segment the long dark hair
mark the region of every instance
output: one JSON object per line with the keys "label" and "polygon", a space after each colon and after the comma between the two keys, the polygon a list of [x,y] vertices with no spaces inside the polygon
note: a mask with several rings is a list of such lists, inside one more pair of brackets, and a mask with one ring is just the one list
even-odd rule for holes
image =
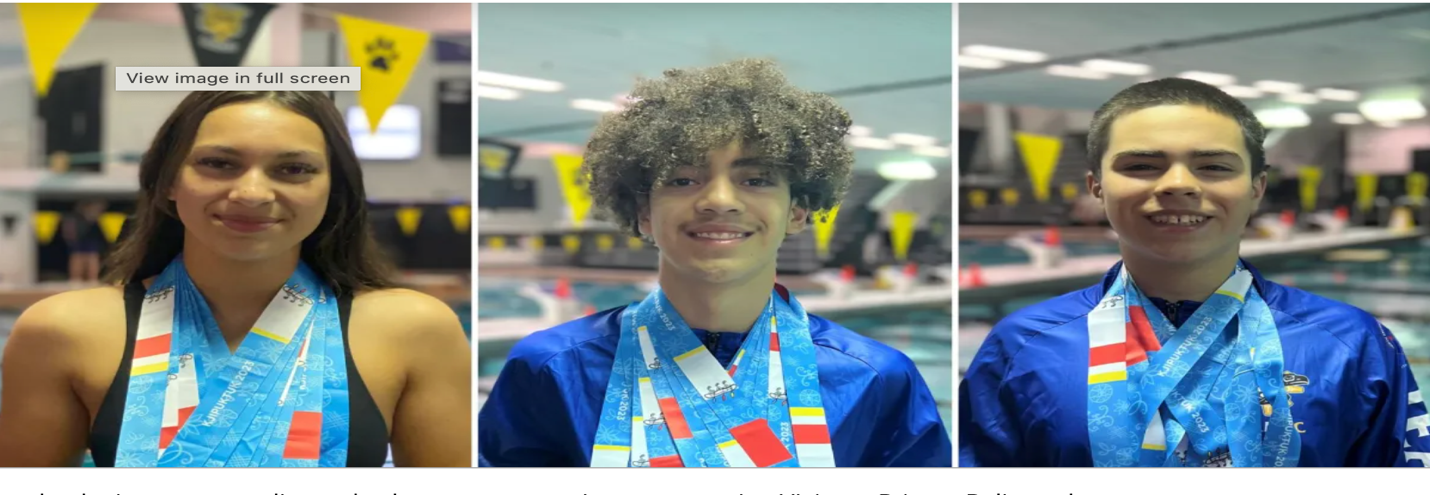
{"label": "long dark hair", "polygon": [[301,258],[339,294],[394,286],[391,265],[372,236],[360,163],[353,149],[343,118],[331,100],[321,92],[275,91],[193,92],[178,105],[159,130],[140,164],[140,191],[130,233],[115,247],[107,261],[106,283],[122,284],[157,276],[183,250],[184,228],[168,195],[179,169],[192,147],[200,124],[211,111],[228,105],[254,101],[270,102],[307,117],[321,128],[325,139],[331,172],[331,189],[325,214],[320,224],[301,244]]}

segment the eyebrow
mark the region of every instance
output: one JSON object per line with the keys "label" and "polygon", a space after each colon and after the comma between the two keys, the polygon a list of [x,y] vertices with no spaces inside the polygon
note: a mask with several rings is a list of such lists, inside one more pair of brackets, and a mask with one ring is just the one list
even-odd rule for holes
{"label": "eyebrow", "polygon": [[[1168,153],[1158,150],[1129,150],[1120,152],[1115,155],[1114,160],[1126,157],[1153,158],[1159,158],[1164,159],[1168,157]],[[1239,160],[1241,157],[1236,153],[1228,150],[1212,149],[1205,150],[1193,150],[1190,155],[1194,158],[1235,158]]]}
{"label": "eyebrow", "polygon": [[[317,153],[305,150],[289,150],[277,154],[276,158],[280,159],[297,158],[311,158],[316,159],[322,156]],[[209,150],[236,157],[244,155],[236,148],[224,145],[205,145],[203,146],[195,147],[195,150]]]}

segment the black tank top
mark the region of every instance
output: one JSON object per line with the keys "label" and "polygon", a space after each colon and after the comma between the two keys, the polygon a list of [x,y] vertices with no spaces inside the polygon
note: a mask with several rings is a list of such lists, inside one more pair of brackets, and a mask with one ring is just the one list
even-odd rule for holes
{"label": "black tank top", "polygon": [[[359,374],[351,354],[348,335],[348,319],[351,312],[352,295],[345,295],[338,298],[342,336],[343,335],[350,401],[350,416],[347,467],[380,467],[384,465],[387,455],[388,436],[385,421]],[[98,411],[89,436],[89,448],[97,467],[113,467],[115,460],[129,383],[131,359],[134,349],[145,290],[143,283],[133,282],[125,287],[125,302],[127,331],[124,358]]]}

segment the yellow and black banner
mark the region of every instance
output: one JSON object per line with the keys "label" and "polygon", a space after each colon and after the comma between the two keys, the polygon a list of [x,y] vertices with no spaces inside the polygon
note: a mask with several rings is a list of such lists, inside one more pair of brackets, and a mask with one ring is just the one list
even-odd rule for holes
{"label": "yellow and black banner", "polygon": [[25,47],[32,71],[36,94],[42,98],[47,96],[58,62],[66,49],[80,32],[97,7],[98,3],[21,3],[17,7]]}
{"label": "yellow and black banner", "polygon": [[568,254],[575,254],[580,250],[581,239],[579,235],[572,234],[562,235],[562,243],[563,247]]}
{"label": "yellow and black banner", "polygon": [[471,206],[468,204],[452,205],[448,207],[448,215],[453,227],[454,231],[460,234],[466,234],[470,231],[471,213]]}
{"label": "yellow and black banner", "polygon": [[1320,167],[1304,165],[1298,169],[1300,192],[1300,196],[1303,212],[1310,212],[1315,209],[1318,191],[1322,176],[1322,171]]}
{"label": "yellow and black banner", "polygon": [[557,155],[552,158],[563,194],[569,208],[571,223],[578,228],[582,227],[590,212],[592,201],[587,188],[588,182],[581,172],[582,160],[581,155]]}
{"label": "yellow and black banner", "polygon": [[989,196],[987,190],[978,189],[968,191],[969,197],[969,205],[975,210],[980,210],[986,207],[988,203]]}
{"label": "yellow and black banner", "polygon": [[276,5],[265,3],[203,3],[199,4],[181,3],[180,7],[189,41],[200,67],[239,67],[265,18]]}
{"label": "yellow and black banner", "polygon": [[1047,202],[1051,196],[1051,181],[1061,152],[1062,138],[1055,136],[1049,136],[1018,132],[1014,134],[1016,141],[1033,187],[1034,197],[1040,202]]}
{"label": "yellow and black banner", "polygon": [[48,245],[53,241],[54,237],[57,232],[62,221],[62,216],[59,212],[53,211],[37,211],[34,215],[35,232],[38,240],[41,245]]}
{"label": "yellow and black banner", "polygon": [[1081,190],[1080,185],[1073,183],[1065,183],[1061,186],[1060,190],[1062,198],[1067,202],[1071,202],[1077,199]]}
{"label": "yellow and black banner", "polygon": [[1009,206],[1015,206],[1018,204],[1020,197],[1019,191],[1015,188],[1003,188],[1000,193],[1002,204]]}
{"label": "yellow and black banner", "polygon": [[915,229],[917,214],[910,211],[893,211],[890,218],[890,229],[891,243],[896,259],[900,261],[906,260]]}
{"label": "yellow and black banner", "polygon": [[429,36],[426,32],[345,15],[337,15],[335,18],[347,42],[350,63],[361,68],[361,88],[358,95],[359,105],[363,108],[369,123],[370,131],[375,133],[386,110],[398,100],[427,47]]}
{"label": "yellow and black banner", "polygon": [[128,217],[128,214],[117,212],[105,212],[100,215],[98,222],[104,237],[111,244],[116,242]]}
{"label": "yellow and black banner", "polygon": [[1361,174],[1356,176],[1356,201],[1359,208],[1362,212],[1370,211],[1374,206],[1374,202],[1378,185],[1378,177],[1373,174]]}
{"label": "yellow and black banner", "polygon": [[835,222],[839,209],[839,205],[836,205],[824,215],[814,214],[810,219],[813,224],[813,228],[818,256],[823,257],[829,256],[828,252],[830,243],[832,239],[835,227]]}
{"label": "yellow and black banner", "polygon": [[1427,175],[1422,172],[1411,172],[1407,177],[1406,188],[1407,194],[1417,205],[1425,200],[1427,192],[1427,186],[1430,186],[1427,182]]}
{"label": "yellow and black banner", "polygon": [[419,207],[401,207],[396,210],[396,219],[403,234],[408,237],[414,236],[418,229],[422,216],[422,209]]}

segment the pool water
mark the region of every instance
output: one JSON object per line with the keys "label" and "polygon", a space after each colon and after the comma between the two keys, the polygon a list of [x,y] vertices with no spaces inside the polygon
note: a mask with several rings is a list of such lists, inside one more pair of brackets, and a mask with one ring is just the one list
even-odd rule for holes
{"label": "pool water", "polygon": [[[1031,258],[1023,251],[1004,242],[960,239],[959,244],[959,266],[965,266],[976,263],[982,266],[988,266],[1032,263]],[[1118,245],[1114,240],[1093,242],[1083,241],[1067,241],[1063,243],[1069,257],[1105,255],[1118,253]]]}
{"label": "pool water", "polygon": [[[901,351],[911,359],[931,390],[945,425],[951,434],[954,418],[952,407],[954,390],[952,352],[952,314],[946,309],[902,309],[885,313],[851,315],[846,317],[822,315],[850,329]],[[516,292],[524,282],[515,280],[495,280],[481,279],[478,285],[478,319],[532,317],[540,316],[540,306]],[[572,282],[572,295],[599,311],[637,302],[646,296],[646,292],[635,284],[605,284]],[[483,341],[478,349],[479,381],[490,382],[499,374],[515,341]],[[543,281],[543,288],[550,291],[553,283]],[[795,291],[796,296],[812,293]]]}

